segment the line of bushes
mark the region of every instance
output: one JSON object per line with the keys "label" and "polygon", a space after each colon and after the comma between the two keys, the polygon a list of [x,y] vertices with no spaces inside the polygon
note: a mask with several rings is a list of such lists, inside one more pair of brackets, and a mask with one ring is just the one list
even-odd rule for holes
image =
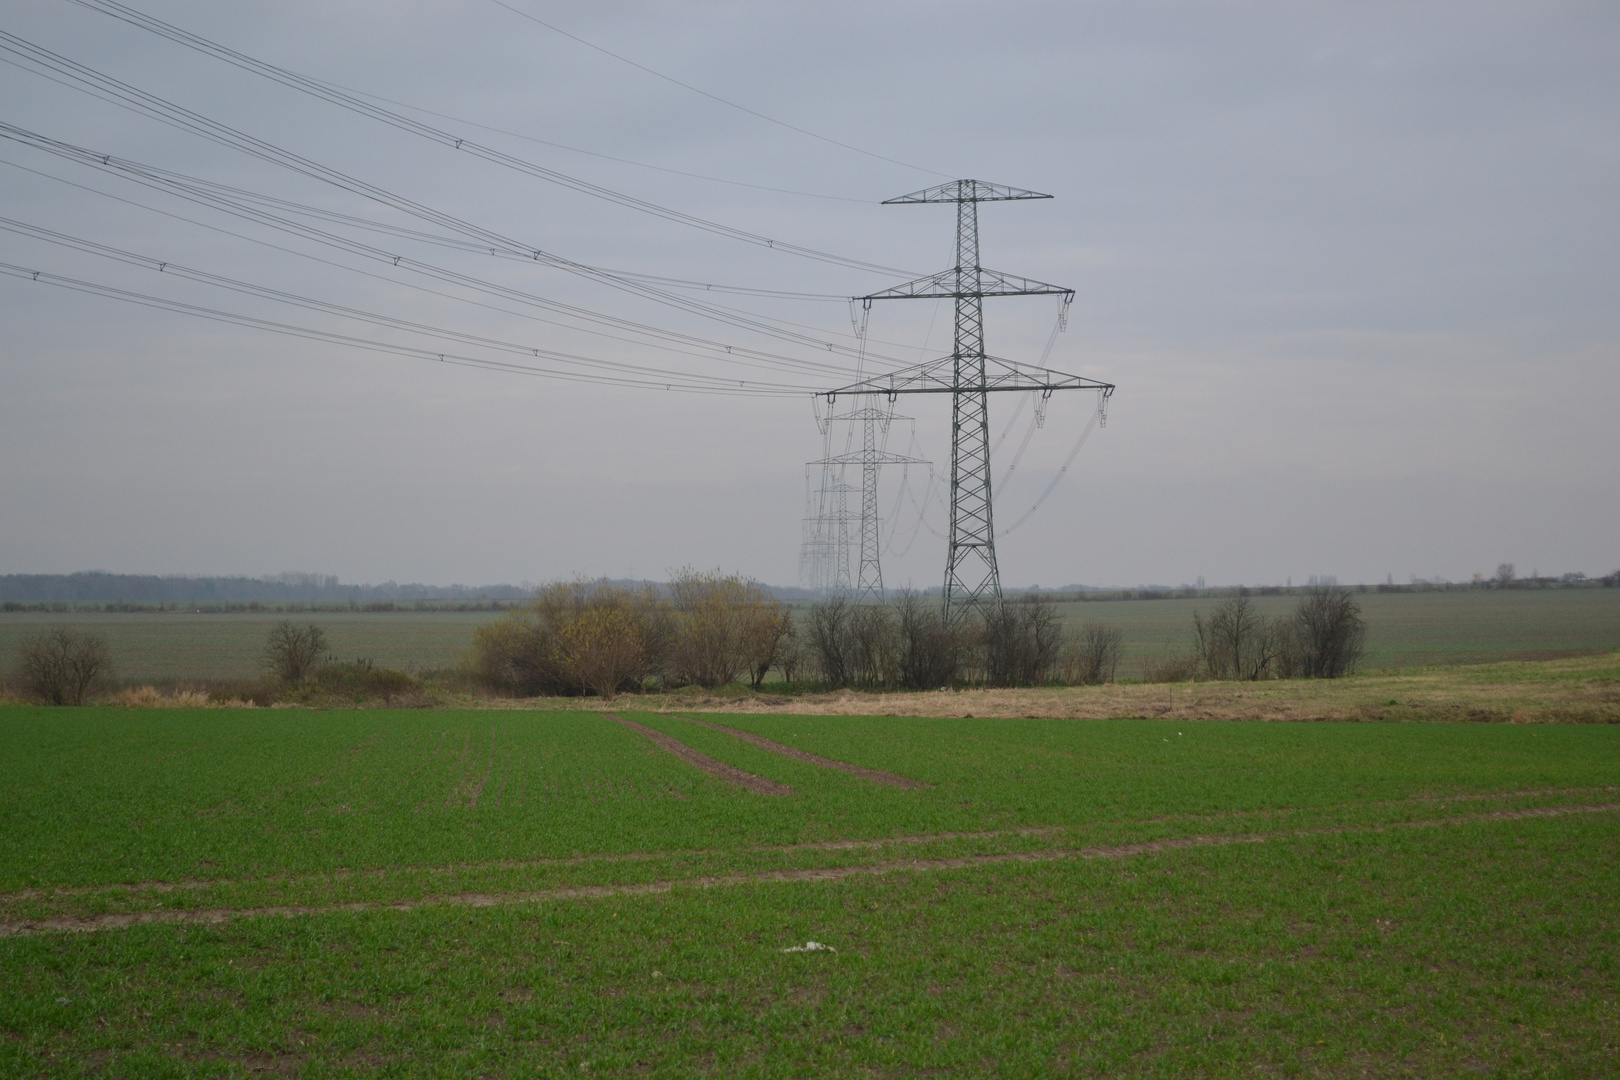
{"label": "line of bushes", "polygon": [[1194,612],[1191,648],[1182,653],[1171,653],[1148,667],[1144,681],[1162,682],[1205,679],[1254,681],[1275,678],[1336,678],[1353,673],[1364,654],[1368,629],[1355,596],[1343,587],[1310,587],[1291,613],[1270,618],[1260,613],[1248,595],[1238,595],[1217,606],[1208,616]]}
{"label": "line of bushes", "polygon": [[[695,687],[713,690],[745,681],[757,690],[775,670],[788,688],[906,690],[1099,684],[1114,681],[1123,645],[1119,628],[1090,622],[1071,632],[1051,601],[1032,596],[947,619],[936,600],[906,593],[889,604],[857,604],[842,596],[811,605],[800,621],[756,582],[739,576],[687,570],[664,589],[579,581],[544,586],[529,606],[478,627],[463,665],[427,680],[362,659],[336,661],[321,626],[282,620],[267,633],[264,679],[160,690],[150,686],[124,689],[113,700],[127,704],[277,704],[422,706],[442,703],[456,689],[516,696],[614,695]],[[1339,587],[1311,587],[1290,614],[1268,618],[1246,594],[1230,598],[1206,615],[1194,612],[1191,646],[1149,665],[1144,680],[1332,678],[1352,673],[1365,651],[1366,627],[1355,595]],[[109,680],[113,664],[101,636],[61,627],[45,629],[20,643],[15,683],[29,699],[53,705],[81,705]]]}
{"label": "line of bushes", "polygon": [[47,628],[20,641],[16,651],[13,685],[23,699],[54,706],[81,706],[97,696],[113,705],[181,707],[232,706],[269,706],[274,704],[420,706],[435,704],[445,699],[443,691],[402,671],[377,666],[370,659],[334,660],[327,647],[325,631],[315,624],[299,625],[284,619],[269,630],[264,655],[263,679],[211,680],[162,688],[149,684],[112,689],[113,664],[107,642],[101,635],[67,627]]}
{"label": "line of bushes", "polygon": [[677,575],[665,592],[654,586],[630,588],[605,582],[578,581],[544,586],[530,606],[475,629],[469,667],[474,677],[493,691],[522,696],[595,694],[609,699],[619,693],[693,685],[706,688],[725,686],[744,678],[757,688],[775,667],[792,673],[796,628],[790,613],[758,583],[744,577],[686,570]]}

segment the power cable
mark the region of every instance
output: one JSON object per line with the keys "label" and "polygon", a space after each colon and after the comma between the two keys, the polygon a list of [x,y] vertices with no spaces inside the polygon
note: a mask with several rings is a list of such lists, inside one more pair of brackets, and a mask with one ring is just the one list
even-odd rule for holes
{"label": "power cable", "polygon": [[0,216],[0,229],[127,264],[240,293],[376,325],[526,356],[545,357],[563,362],[591,364],[644,374],[713,380],[719,377],[676,372],[613,361],[601,361],[555,350],[516,343],[379,314],[263,286],[117,248]]}
{"label": "power cable", "polygon": [[1056,488],[1079,454],[1081,449],[1099,422],[1102,412],[1100,408],[1091,417],[1061,468],[1043,492],[1025,513],[1013,525],[1001,531],[1003,536],[1010,535],[1031,518]]}
{"label": "power cable", "polygon": [[583,149],[459,117],[327,80],[328,85],[346,92],[415,112],[543,146],[640,168],[703,181],[780,194],[871,206],[871,199],[803,191],[711,176]]}
{"label": "power cable", "polygon": [[[191,201],[363,257],[521,302],[534,304],[585,319],[633,328],[636,332],[703,340],[549,300],[408,257],[282,217],[220,194],[224,186],[68,144],[0,121],[0,136]],[[768,320],[724,307],[700,303],[608,276],[602,281],[626,291],[686,311],[792,343],[815,346],[819,350],[851,356],[857,351],[819,338],[771,327]],[[719,342],[705,342],[728,353],[773,355]],[[810,361],[792,361],[811,367],[820,367],[842,376],[849,369]],[[899,359],[883,356],[886,361],[898,365]]]}
{"label": "power cable", "polygon": [[686,213],[611,189],[515,156],[421,122],[347,93],[328,83],[270,64],[135,10],[115,0],[71,0],[79,4],[288,87],[430,141],[564,187],[661,218],[748,243],[821,261],[882,274],[904,274],[908,272],[782,241]]}
{"label": "power cable", "polygon": [[502,0],[490,0],[496,5],[596,51],[670,83],[765,121],[835,146],[872,158],[945,179],[955,179],[951,175],[872,152],[791,124],[696,87],[613,52],[562,29]]}
{"label": "power cable", "polygon": [[[68,75],[85,92],[191,133],[446,228],[516,256],[569,272],[617,289],[696,314],[784,338],[783,333],[768,328],[754,316],[739,318],[735,309],[702,303],[530,246],[330,168],[89,69],[0,30],[0,49]],[[785,337],[823,346],[829,351],[851,351],[831,343],[810,339],[801,334],[789,334]],[[23,132],[9,125],[0,125],[14,132]],[[104,165],[113,159],[102,155]],[[27,64],[15,64],[33,72]]]}
{"label": "power cable", "polygon": [[[745,380],[718,380],[697,382],[711,378],[688,375],[666,379],[627,378],[566,371],[379,342],[176,301],[8,263],[0,262],[0,274],[209,320],[381,353],[434,361],[459,366],[562,379],[566,381],[737,396],[776,396],[804,394],[805,389],[769,384],[750,384]],[[735,382],[735,388],[717,384]]]}
{"label": "power cable", "polygon": [[998,486],[1004,487],[1016,471],[1030,444],[1034,433],[1040,425],[1042,417],[1038,411],[1032,418],[1029,426],[1009,468],[1002,477]]}
{"label": "power cable", "polygon": [[[385,276],[280,245],[128,199],[0,158],[2,164],[128,205],[313,262],[382,282],[546,325],[581,331],[610,340],[646,347],[651,342],[546,318]],[[602,315],[599,321],[626,328],[645,337],[696,345],[709,351],[687,355],[706,355],[712,359],[734,360],[738,357],[794,362],[803,367],[803,363],[789,357],[732,347],[687,335],[652,328],[636,329],[641,325]],[[506,289],[509,294],[549,310],[586,312]],[[496,286],[481,290],[495,296],[503,294]],[[810,373],[819,374],[825,365],[814,365]],[[402,262],[401,268],[413,270],[418,268]],[[848,369],[837,369],[847,378]]]}

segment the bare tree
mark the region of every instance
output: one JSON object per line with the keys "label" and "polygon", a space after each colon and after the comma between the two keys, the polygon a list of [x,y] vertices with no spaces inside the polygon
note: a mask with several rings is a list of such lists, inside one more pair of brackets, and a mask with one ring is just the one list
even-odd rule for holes
{"label": "bare tree", "polygon": [[894,607],[897,617],[897,674],[900,685],[915,690],[943,688],[956,685],[960,677],[965,648],[960,628],[947,620],[938,604],[930,604],[913,592],[902,592]]}
{"label": "bare tree", "polygon": [[82,705],[95,684],[113,670],[106,639],[98,635],[58,626],[21,640],[17,649],[18,677],[26,693],[49,705]]}
{"label": "bare tree", "polygon": [[1275,674],[1273,667],[1286,645],[1286,627],[1260,614],[1247,595],[1238,595],[1213,610],[1207,620],[1198,613],[1194,613],[1194,648],[1206,676],[1215,679],[1257,680]]}
{"label": "bare tree", "polygon": [[986,613],[982,629],[983,668],[986,682],[993,686],[1031,686],[1051,681],[1064,652],[1065,636],[1061,616],[1052,604],[1031,599],[1021,603],[1004,603],[993,607]]}
{"label": "bare tree", "polygon": [[848,658],[848,625],[852,607],[845,596],[836,596],[811,606],[805,636],[808,651],[826,685],[834,689],[848,685],[850,677]]}
{"label": "bare tree", "polygon": [[1095,623],[1087,623],[1081,630],[1072,647],[1070,680],[1083,685],[1096,685],[1113,681],[1121,653],[1123,633],[1119,628]]}
{"label": "bare tree", "polygon": [[847,674],[851,684],[875,689],[891,687],[895,683],[898,649],[895,621],[889,608],[879,604],[858,604],[850,610],[848,621],[848,646],[846,652]]}
{"label": "bare tree", "polygon": [[270,630],[266,647],[265,663],[271,673],[289,683],[299,682],[322,664],[326,657],[326,639],[324,630],[313,623],[301,627],[288,620],[281,620]]}
{"label": "bare tree", "polygon": [[1359,605],[1352,594],[1342,588],[1313,588],[1302,599],[1292,618],[1293,642],[1298,654],[1297,670],[1291,673],[1312,678],[1336,678],[1353,672],[1363,653],[1366,629]]}
{"label": "bare tree", "polygon": [[1499,587],[1504,588],[1509,587],[1516,578],[1516,569],[1514,564],[1510,562],[1505,562],[1498,565],[1495,572],[1494,579]]}

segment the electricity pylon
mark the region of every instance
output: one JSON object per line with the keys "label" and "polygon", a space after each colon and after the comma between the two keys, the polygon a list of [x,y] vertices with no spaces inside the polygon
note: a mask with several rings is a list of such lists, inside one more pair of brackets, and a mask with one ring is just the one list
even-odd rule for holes
{"label": "electricity pylon", "polygon": [[1040,390],[1043,400],[1056,390],[1095,389],[1104,407],[1114,385],[991,357],[984,350],[983,299],[988,296],[1060,295],[1065,313],[1074,296],[1074,290],[983,268],[979,263],[978,202],[1052,198],[1041,193],[968,179],[958,180],[888,200],[884,204],[956,203],[957,208],[956,265],[951,269],[856,299],[866,305],[882,299],[953,299],[955,304],[954,346],[951,356],[872,378],[826,393],[830,404],[840,394],[884,394],[892,401],[900,393],[950,393],[952,397],[952,445],[949,544],[943,591],[944,613],[952,618],[1002,600],[994,540],[987,396],[992,391]]}
{"label": "electricity pylon", "polygon": [[[879,444],[878,434],[881,429],[885,443],[888,429],[895,417],[890,410],[868,407],[828,418],[828,432],[833,421],[845,421],[862,426],[862,448],[837,455],[829,453],[823,459],[808,464],[822,466],[824,470],[859,465],[862,470],[859,561],[852,590],[856,603],[870,599],[880,602],[884,599],[880,554],[881,544],[881,523],[878,515],[877,492],[879,473],[883,465],[927,464],[927,460],[891,453]],[[844,579],[831,584],[834,591],[851,592],[847,569],[847,555],[843,555]],[[846,509],[841,520],[848,521]],[[854,490],[846,484],[842,491]]]}
{"label": "electricity pylon", "polygon": [[845,596],[851,591],[849,564],[849,526],[851,515],[848,506],[848,494],[855,489],[840,479],[835,479],[831,467],[823,465],[821,486],[816,489],[816,513],[805,518],[800,560],[800,582],[807,587]]}

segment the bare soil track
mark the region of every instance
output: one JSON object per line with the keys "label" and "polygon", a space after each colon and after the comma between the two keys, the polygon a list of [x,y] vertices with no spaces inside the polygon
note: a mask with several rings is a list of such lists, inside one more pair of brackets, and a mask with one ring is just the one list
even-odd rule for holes
{"label": "bare soil track", "polygon": [[603,715],[638,733],[687,763],[723,781],[758,794],[777,796],[793,795],[794,791],[790,786],[750,773],[707,756],[687,746],[670,736],[651,728],[611,713]]}
{"label": "bare soil track", "polygon": [[934,785],[881,770],[867,768],[836,760],[823,757],[782,744],[753,733],[707,721],[679,715],[678,719],[727,734],[773,753],[803,762],[852,774],[882,784],[905,789],[929,788]]}
{"label": "bare soil track", "polygon": [[1191,836],[1109,846],[985,854],[946,858],[901,860],[836,867],[774,870],[622,885],[578,886],[510,893],[461,893],[382,902],[273,906],[232,910],[212,909],[127,913],[0,923],[0,937],[30,935],[45,932],[77,932],[107,930],[154,923],[217,924],[239,918],[303,916],[345,912],[402,911],[437,905],[484,907],[563,900],[660,894],[679,888],[704,888],[771,883],[836,881],[858,876],[949,870],[996,864],[1046,862],[1068,859],[1124,858],[1181,849],[1306,837],[1377,832],[1620,811],[1620,802],[1489,811],[1473,815],[1383,824],[1337,826],[1266,833]]}

